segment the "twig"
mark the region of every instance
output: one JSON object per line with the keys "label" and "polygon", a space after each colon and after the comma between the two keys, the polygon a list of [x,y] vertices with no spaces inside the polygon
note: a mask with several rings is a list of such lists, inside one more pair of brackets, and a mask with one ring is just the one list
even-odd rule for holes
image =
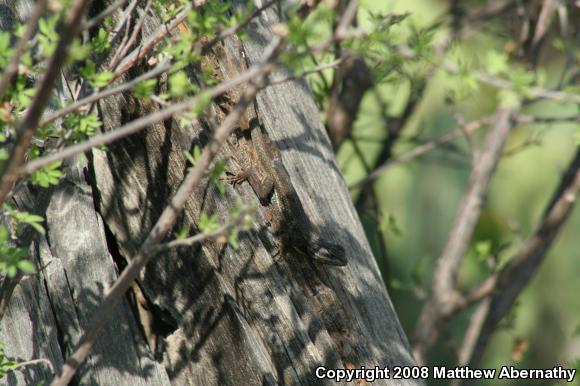
{"label": "twig", "polygon": [[140,17],[136,25],[133,29],[133,31],[128,40],[120,44],[119,50],[115,54],[109,66],[110,70],[111,69],[115,68],[120,58],[124,57],[128,50],[134,43],[139,33],[140,33],[148,12],[152,4],[152,0],[148,0],[144,9],[141,13]]}
{"label": "twig", "polygon": [[580,150],[579,148],[563,176],[559,185],[555,191],[543,217],[540,221],[536,231],[526,240],[516,254],[501,271],[496,280],[498,292],[492,297],[490,309],[480,333],[471,357],[471,363],[477,366],[490,337],[499,322],[511,308],[516,298],[529,281],[544,259],[558,232],[569,216],[580,191]]}
{"label": "twig", "polygon": [[111,14],[117,9],[124,5],[128,0],[119,0],[112,4],[99,14],[91,19],[82,24],[81,29],[83,30],[92,28],[100,23],[104,19]]}
{"label": "twig", "polygon": [[[349,186],[349,190],[354,190],[368,184],[393,167],[410,161],[425,154],[443,144],[453,141],[463,133],[471,135],[482,127],[491,123],[493,116],[488,116],[468,123],[454,130],[426,143],[417,146],[411,150],[395,158],[388,161],[375,169],[371,172],[362,180]],[[566,118],[552,117],[536,117],[528,115],[519,114],[514,118],[514,122],[520,124],[539,124],[543,123],[547,124],[580,122],[580,117],[576,116]]]}
{"label": "twig", "polygon": [[26,30],[18,42],[14,52],[4,71],[0,80],[0,97],[4,95],[6,89],[14,76],[17,72],[20,58],[26,47],[33,35],[38,21],[46,9],[47,0],[38,0],[27,23]]}
{"label": "twig", "polygon": [[443,144],[450,142],[459,137],[465,132],[472,133],[489,123],[493,117],[485,117],[468,123],[462,127],[458,128],[435,139],[426,143],[419,145],[413,149],[393,159],[392,159],[378,167],[370,173],[362,180],[348,187],[352,190],[357,189],[373,181],[385,172],[389,170],[393,167],[410,161],[425,154]]}
{"label": "twig", "polygon": [[55,378],[51,384],[53,386],[64,386],[71,380],[79,366],[83,363],[100,332],[112,315],[114,310],[133,281],[152,256],[156,246],[169,232],[190,195],[207,171],[212,161],[227,138],[236,126],[248,106],[252,102],[259,90],[266,85],[265,78],[273,67],[267,64],[278,54],[281,46],[280,40],[276,39],[275,43],[266,56],[265,62],[261,63],[255,67],[261,68],[260,76],[249,83],[239,101],[215,132],[211,141],[204,149],[195,166],[190,169],[183,182],[165,209],[136,254],[130,261],[108,293],[95,313],[95,317],[75,349],[62,368],[61,374]]}
{"label": "twig", "polygon": [[275,65],[268,63],[261,66],[254,66],[247,71],[232,79],[215,86],[196,96],[185,101],[171,105],[166,108],[134,120],[115,130],[97,135],[84,142],[65,148],[57,153],[50,154],[33,160],[17,170],[18,175],[29,174],[54,162],[66,159],[78,154],[89,150],[95,147],[109,144],[117,140],[137,132],[149,126],[153,123],[161,121],[189,110],[206,97],[214,98],[224,93],[233,87],[270,72],[274,69]]}
{"label": "twig", "polygon": [[128,82],[112,88],[103,90],[86,97],[49,115],[41,121],[39,125],[42,126],[73,112],[86,105],[115,94],[133,90],[137,84],[145,80],[153,78],[170,69],[172,65],[167,61],[161,63],[151,70]]}
{"label": "twig", "polygon": [[202,47],[202,54],[206,53],[216,44],[226,38],[230,36],[235,34],[250,23],[253,19],[272,6],[278,2],[278,0],[270,0],[261,6],[257,8],[245,19],[236,25],[219,32],[216,37],[211,40]]}
{"label": "twig", "polygon": [[17,370],[24,367],[42,363],[46,365],[50,368],[51,373],[54,373],[54,368],[51,362],[47,359],[43,358],[38,358],[40,359],[35,359],[27,361],[17,363],[15,366],[8,370],[8,372]]}
{"label": "twig", "polygon": [[33,136],[37,128],[41,116],[50,98],[54,85],[54,83],[67,57],[68,48],[74,38],[78,33],[83,14],[89,0],[77,0],[71,6],[71,11],[67,17],[55,50],[49,61],[43,77],[38,85],[34,99],[17,129],[17,137],[7,162],[0,167],[0,205],[4,202],[13,185],[18,179],[18,173],[15,171],[21,166],[23,162]]}
{"label": "twig", "polygon": [[125,57],[117,67],[114,73],[114,78],[117,78],[134,66],[137,62],[145,57],[149,52],[152,49],[167,35],[176,28],[187,18],[187,13],[191,7],[189,4],[183,11],[176,15],[168,25],[162,25],[141,44]]}
{"label": "twig", "polygon": [[298,75],[288,75],[288,76],[276,79],[272,79],[269,83],[270,86],[276,85],[302,78],[315,73],[318,73],[324,70],[338,66],[342,62],[344,58],[340,58],[331,62],[322,64],[312,68],[304,71]]}
{"label": "twig", "polygon": [[456,281],[462,258],[467,250],[475,225],[480,213],[492,174],[501,156],[502,149],[510,130],[512,112],[509,108],[499,111],[496,116],[494,125],[487,135],[484,146],[476,161],[471,172],[469,188],[463,199],[445,247],[437,262],[433,278],[432,293],[422,310],[415,332],[415,339],[414,354],[418,362],[422,364],[424,351],[431,346],[438,335],[440,323],[449,316],[454,300],[458,296],[455,290]]}
{"label": "twig", "polygon": [[[458,350],[458,366],[465,366],[469,363],[469,359],[486,316],[489,310],[490,299],[486,299],[480,303],[474,313],[471,315],[468,327],[460,346]],[[461,384],[461,379],[452,380],[451,386],[457,386]]]}
{"label": "twig", "polygon": [[[546,89],[540,87],[535,86],[526,88],[526,92],[530,96],[564,102],[580,103],[580,95],[567,93],[562,91]],[[490,74],[482,71],[475,70],[470,72],[478,81],[492,86],[498,88],[517,91],[516,87],[508,80]],[[400,54],[405,58],[410,59],[417,59],[417,54],[409,46],[387,44],[388,47]],[[460,67],[453,63],[448,61],[444,61],[439,64],[444,70],[452,74],[458,74],[462,71]]]}
{"label": "twig", "polygon": [[241,226],[246,222],[248,216],[254,212],[253,208],[248,208],[241,211],[237,217],[232,222],[232,219],[228,219],[227,223],[219,227],[215,230],[209,233],[200,233],[193,236],[182,239],[177,239],[157,246],[154,253],[159,253],[166,250],[179,247],[188,247],[202,242],[208,239],[215,239],[228,234],[231,230]]}

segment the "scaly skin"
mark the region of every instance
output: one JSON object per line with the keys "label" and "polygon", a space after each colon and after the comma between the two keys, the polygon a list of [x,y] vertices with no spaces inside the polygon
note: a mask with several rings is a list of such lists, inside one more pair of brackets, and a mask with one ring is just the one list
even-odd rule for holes
{"label": "scaly skin", "polygon": [[290,177],[283,164],[280,151],[258,124],[257,119],[252,119],[245,131],[251,131],[249,135],[259,166],[258,166],[268,178],[247,178],[262,203],[268,203],[271,209],[271,223],[275,237],[279,239],[285,250],[293,249],[305,254],[317,262],[337,266],[345,266],[347,262],[344,250],[342,246],[327,242],[322,239],[316,226],[309,221],[298,195],[291,183]]}

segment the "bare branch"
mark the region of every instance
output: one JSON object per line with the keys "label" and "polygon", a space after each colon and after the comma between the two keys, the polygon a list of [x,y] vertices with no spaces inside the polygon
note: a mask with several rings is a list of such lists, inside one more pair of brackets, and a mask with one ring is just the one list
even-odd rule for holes
{"label": "bare branch", "polygon": [[544,259],[546,254],[560,229],[571,213],[580,190],[580,149],[578,149],[554,194],[536,231],[525,241],[520,249],[499,274],[497,285],[501,292],[494,292],[491,302],[490,309],[483,326],[476,345],[471,356],[471,363],[475,365],[479,362],[491,335],[499,322],[507,313],[522,290],[527,284]]}
{"label": "bare branch", "polygon": [[99,14],[91,19],[82,24],[81,29],[83,30],[92,28],[99,24],[105,18],[110,15],[117,9],[124,5],[128,0],[119,0],[112,4]]}
{"label": "bare branch", "polygon": [[185,101],[171,105],[166,108],[134,120],[128,123],[116,130],[100,134],[93,137],[84,142],[70,146],[56,153],[50,154],[33,160],[17,170],[17,174],[29,174],[56,161],[66,159],[78,154],[89,150],[95,147],[109,144],[117,140],[137,132],[147,127],[153,123],[167,119],[177,114],[183,113],[189,110],[198,103],[205,97],[214,98],[224,93],[231,88],[269,72],[273,70],[274,65],[269,63],[261,66],[255,66],[239,76],[215,86],[196,96]]}
{"label": "bare branch", "polygon": [[309,75],[320,72],[327,69],[333,68],[339,65],[345,58],[340,58],[331,62],[322,64],[314,67],[305,71],[298,75],[290,75],[288,76],[270,80],[269,83],[270,86],[281,84],[290,81],[303,78]]}
{"label": "bare branch", "polygon": [[136,254],[114,284],[95,313],[95,317],[75,349],[62,368],[61,374],[55,378],[51,384],[53,386],[63,386],[69,383],[79,366],[83,363],[100,332],[110,318],[114,310],[136,277],[152,256],[156,246],[170,231],[183,207],[194,189],[208,170],[212,161],[227,138],[236,126],[248,106],[252,102],[259,90],[266,85],[265,79],[272,67],[267,64],[279,53],[281,42],[277,39],[271,50],[266,56],[266,61],[256,66],[262,69],[261,75],[248,84],[239,101],[215,132],[211,141],[205,148],[195,166],[190,169],[183,182],[165,209]]}
{"label": "bare branch", "polygon": [[393,159],[388,160],[387,162],[378,167],[370,173],[362,180],[350,186],[349,189],[353,190],[361,187],[373,181],[385,172],[389,170],[393,167],[410,161],[425,154],[441,145],[448,143],[459,137],[465,132],[472,133],[484,126],[484,125],[489,124],[493,117],[485,117],[474,121],[470,122],[462,126],[433,140],[420,145],[409,151]]}
{"label": "bare branch", "polygon": [[0,205],[4,202],[13,185],[18,179],[18,173],[15,171],[21,166],[24,161],[25,156],[38,125],[40,118],[50,98],[54,85],[54,83],[67,57],[68,48],[74,38],[78,33],[83,14],[89,0],[77,0],[71,6],[71,11],[67,17],[59,38],[56,48],[49,61],[46,71],[37,88],[35,96],[25,116],[17,128],[16,142],[11,152],[7,162],[1,166],[0,171],[1,180],[0,185]]}
{"label": "bare branch", "polygon": [[200,233],[193,236],[182,239],[177,239],[157,246],[154,253],[159,253],[165,250],[180,247],[189,247],[209,239],[217,239],[226,235],[233,230],[242,226],[247,221],[249,216],[254,212],[253,208],[243,209],[235,219],[228,219],[228,221],[210,233]]}
{"label": "bare branch", "polygon": [[173,18],[173,20],[167,25],[162,25],[141,44],[125,57],[117,67],[114,73],[116,79],[135,65],[140,60],[146,57],[147,54],[172,31],[176,28],[187,18],[187,14],[191,6],[189,6]]}
{"label": "bare branch", "polygon": [[152,0],[148,0],[144,9],[145,10],[138,10],[140,14],[140,17],[137,23],[133,28],[133,32],[127,40],[122,42],[118,49],[115,53],[108,68],[115,68],[118,63],[121,60],[119,59],[124,57],[128,50],[134,43],[138,35],[141,31],[144,22],[147,14],[152,4]]}
{"label": "bare branch", "polygon": [[466,251],[482,207],[491,177],[500,158],[504,144],[510,131],[512,111],[508,108],[500,111],[496,114],[494,126],[487,135],[483,149],[472,169],[469,188],[463,199],[445,247],[437,262],[433,278],[432,294],[426,303],[421,313],[415,333],[415,342],[414,353],[418,362],[422,362],[425,350],[430,347],[438,335],[439,324],[448,317],[456,296],[455,288],[457,275],[463,257]]}
{"label": "bare branch", "polygon": [[0,96],[3,96],[9,84],[18,71],[18,67],[21,55],[25,50],[35,31],[38,20],[46,10],[47,0],[38,0],[28,21],[26,29],[24,33],[18,42],[15,50],[2,75],[0,82]]}
{"label": "bare branch", "polygon": [[122,92],[135,90],[134,89],[136,85],[145,80],[153,78],[160,75],[171,68],[170,63],[166,61],[161,63],[151,70],[136,78],[128,82],[112,88],[103,90],[86,97],[49,115],[40,122],[40,126],[47,124],[66,115],[76,111],[83,106],[93,103],[102,99]]}

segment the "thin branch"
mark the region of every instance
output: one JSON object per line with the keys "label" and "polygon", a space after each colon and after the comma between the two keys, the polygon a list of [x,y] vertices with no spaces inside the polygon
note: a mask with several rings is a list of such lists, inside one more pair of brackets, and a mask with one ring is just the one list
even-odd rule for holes
{"label": "thin branch", "polygon": [[84,30],[92,28],[99,24],[105,18],[110,15],[117,9],[124,5],[128,0],[119,0],[112,4],[99,14],[91,19],[82,24],[81,29]]}
{"label": "thin branch", "polygon": [[25,32],[19,40],[15,49],[4,71],[0,80],[0,97],[4,96],[5,91],[18,70],[19,61],[21,56],[25,50],[34,33],[38,20],[46,10],[47,0],[38,0],[27,23]]}
{"label": "thin branch", "polygon": [[[526,88],[526,95],[543,99],[547,99],[564,102],[580,103],[580,95],[568,93],[557,90],[552,90],[535,86]],[[479,70],[469,71],[479,82],[490,85],[494,87],[514,91],[518,91],[512,82],[503,78],[495,76]],[[388,47],[408,59],[416,59],[418,54],[409,47],[402,45],[397,45],[387,44]],[[453,74],[458,74],[463,71],[459,66],[449,61],[444,61],[439,64],[446,72]]]}
{"label": "thin branch", "polygon": [[133,31],[129,38],[121,44],[119,48],[113,57],[109,66],[110,70],[111,69],[115,68],[121,58],[124,57],[128,50],[135,42],[138,35],[141,31],[146,18],[148,12],[152,4],[152,0],[148,0],[144,9],[140,13],[140,17],[136,25],[134,26]]}
{"label": "thin branch", "polygon": [[[476,131],[492,122],[494,116],[487,116],[465,124],[448,133],[444,134],[437,138],[417,146],[409,151],[389,160],[369,173],[364,179],[349,186],[349,190],[356,190],[373,181],[392,168],[401,164],[409,162],[435,149],[440,146],[455,140],[463,134],[471,135]],[[552,117],[537,117],[529,115],[518,114],[514,119],[514,122],[520,124],[561,124],[580,122],[580,116],[575,116],[566,118]]]}
{"label": "thin branch", "polygon": [[456,294],[455,289],[456,281],[462,258],[467,250],[474,228],[482,207],[491,177],[500,158],[504,144],[510,131],[512,111],[508,109],[502,109],[496,115],[494,125],[487,135],[483,149],[474,164],[471,174],[469,188],[463,199],[445,247],[437,262],[433,278],[432,293],[423,308],[415,332],[415,342],[414,351],[416,360],[422,364],[424,353],[434,342],[438,335],[441,322],[448,317]]}
{"label": "thin branch", "polygon": [[35,359],[27,361],[17,363],[14,367],[8,370],[8,372],[15,371],[16,371],[21,368],[41,363],[47,365],[52,373],[54,373],[54,368],[51,362],[47,359],[43,358],[38,358],[40,359]]}
{"label": "thin branch", "polygon": [[497,280],[497,288],[502,290],[495,293],[491,300],[491,306],[476,345],[471,356],[471,363],[477,366],[492,333],[500,321],[513,305],[514,301],[531,278],[545,258],[546,254],[562,226],[572,211],[580,190],[580,150],[579,148],[563,176],[559,185],[556,189],[543,217],[540,221],[536,231],[524,243],[516,254],[501,271]]}
{"label": "thin branch", "polygon": [[248,25],[252,20],[258,16],[263,12],[279,1],[277,0],[270,0],[261,6],[257,8],[245,19],[236,25],[221,31],[211,40],[202,47],[202,54],[206,53],[216,44],[226,38],[237,33],[239,31]]}
{"label": "thin branch", "polygon": [[[471,315],[468,327],[460,346],[458,350],[458,366],[465,366],[469,363],[469,359],[478,337],[482,326],[488,312],[490,303],[489,298],[480,303],[474,313]],[[461,384],[461,379],[452,380],[451,386],[457,386]]]}
{"label": "thin branch", "polygon": [[41,121],[39,125],[42,126],[76,111],[80,108],[104,98],[120,93],[134,90],[136,85],[145,80],[153,78],[170,69],[172,65],[167,61],[161,63],[151,70],[128,82],[112,88],[103,90],[86,97],[49,115]]}
{"label": "thin branch", "polygon": [[154,253],[159,253],[173,248],[182,247],[190,247],[209,239],[216,239],[224,236],[233,230],[244,225],[248,219],[248,217],[254,212],[254,208],[243,209],[235,219],[228,219],[228,221],[213,231],[208,233],[200,233],[193,236],[182,239],[177,239],[157,246]]}
{"label": "thin branch", "polygon": [[388,160],[387,162],[378,167],[370,173],[362,180],[348,187],[352,190],[357,189],[368,184],[393,167],[410,161],[425,154],[441,145],[448,143],[459,137],[466,132],[471,134],[485,125],[490,123],[493,117],[485,117],[468,123],[462,126],[433,140],[417,146],[411,150],[393,159]]}
{"label": "thin branch", "polygon": [[74,375],[78,367],[83,363],[95,341],[133,281],[152,256],[156,246],[170,231],[183,207],[193,191],[207,171],[212,161],[245,112],[247,107],[253,100],[260,89],[266,86],[265,78],[273,67],[267,64],[279,53],[281,45],[280,39],[276,39],[264,62],[256,66],[262,70],[259,77],[253,79],[246,88],[239,101],[215,132],[211,141],[204,149],[195,166],[190,169],[183,182],[165,209],[136,254],[130,261],[108,293],[95,313],[95,317],[75,349],[62,368],[61,374],[55,378],[51,384],[53,386],[63,386],[68,384]]}
{"label": "thin branch", "polygon": [[191,7],[189,4],[183,11],[176,15],[168,25],[162,25],[141,44],[125,57],[117,67],[114,73],[114,77],[117,78],[134,66],[138,61],[142,59],[166,36],[183,22],[186,20],[188,12]]}
{"label": "thin branch", "polygon": [[60,71],[66,60],[69,46],[78,32],[84,11],[88,3],[88,0],[77,0],[71,6],[71,10],[62,29],[56,48],[50,59],[44,74],[36,90],[35,96],[25,116],[17,128],[17,134],[15,144],[11,152],[7,162],[0,167],[0,205],[4,202],[13,185],[18,179],[18,174],[16,171],[23,163],[33,136],[37,128],[41,116],[50,98],[54,85],[55,80],[59,76]]}
{"label": "thin branch", "polygon": [[149,126],[154,123],[167,119],[177,114],[183,113],[190,110],[194,106],[206,97],[213,98],[221,95],[233,87],[269,72],[273,70],[274,65],[269,63],[262,66],[255,66],[238,76],[211,88],[194,97],[182,102],[173,104],[166,108],[134,120],[115,130],[97,135],[84,142],[65,148],[57,153],[50,154],[33,160],[17,170],[19,175],[29,174],[54,162],[66,159],[96,147],[109,144],[117,140],[135,133]]}
{"label": "thin branch", "polygon": [[340,58],[331,62],[322,64],[314,67],[310,69],[304,71],[298,75],[290,75],[276,79],[272,79],[269,83],[270,86],[281,84],[290,81],[301,79],[312,74],[320,72],[327,69],[337,67],[345,58]]}

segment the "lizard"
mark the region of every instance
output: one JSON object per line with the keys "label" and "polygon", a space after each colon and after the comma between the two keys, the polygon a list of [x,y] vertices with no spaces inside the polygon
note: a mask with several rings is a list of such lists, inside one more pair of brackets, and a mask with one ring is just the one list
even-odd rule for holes
{"label": "lizard", "polygon": [[[275,241],[282,246],[282,252],[298,252],[309,257],[315,262],[337,266],[346,266],[345,250],[342,246],[325,241],[320,235],[319,228],[309,220],[282,160],[280,151],[271,140],[258,119],[258,111],[254,102],[247,109],[239,124],[241,130],[244,150],[249,153],[249,166],[236,175],[231,175],[227,180],[234,184],[246,181],[250,184],[262,204],[268,208],[268,217]],[[246,68],[245,58],[238,43],[239,63],[235,64],[227,55],[223,46],[219,44],[215,45],[206,57],[214,71],[214,76],[218,79],[226,79],[234,76]],[[216,101],[219,107],[218,114],[223,118],[238,100],[243,85],[237,90],[231,90]]]}
{"label": "lizard", "polygon": [[[307,217],[297,192],[291,182],[290,176],[283,163],[280,151],[272,141],[259,122],[256,112],[251,119],[242,120],[241,125],[243,138],[248,142],[251,150],[254,154],[251,158],[254,164],[229,179],[234,183],[239,183],[246,180],[252,187],[261,203],[269,207],[269,221],[275,238],[282,247],[284,253],[293,250],[308,256],[315,262],[337,266],[343,266],[347,265],[343,246],[325,241],[321,236],[319,230]],[[251,105],[248,109],[255,109]]]}

